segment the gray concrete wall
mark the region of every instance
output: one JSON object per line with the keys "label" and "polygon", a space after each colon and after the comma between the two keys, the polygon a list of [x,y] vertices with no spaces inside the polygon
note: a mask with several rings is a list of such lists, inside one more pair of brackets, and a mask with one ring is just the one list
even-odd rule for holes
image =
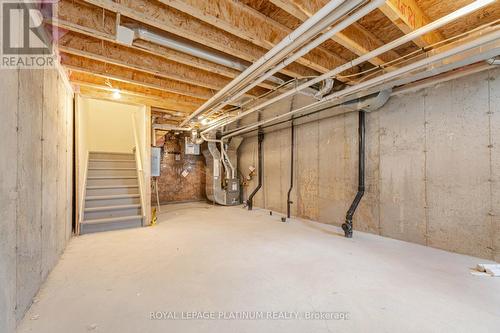
{"label": "gray concrete wall", "polygon": [[0,332],[14,332],[15,327],[31,304],[32,300],[42,283],[56,263],[71,235],[72,179],[72,96],[67,90],[57,70],[2,70],[0,85],[0,131],[2,138],[0,145],[0,305]]}
{"label": "gray concrete wall", "polygon": [[[379,111],[368,114],[366,120],[366,181],[367,189],[354,218],[354,229],[446,250],[500,261],[500,70],[491,70],[404,95],[394,97]],[[292,192],[293,215],[340,226],[357,189],[357,112],[325,118],[327,111],[310,117],[307,123],[296,126],[295,186]],[[290,128],[283,128],[266,134],[264,145],[264,187],[255,198],[255,206],[286,213],[286,196],[289,186]],[[257,139],[253,136],[245,139],[239,150],[240,167],[243,174],[248,174],[248,165],[257,166]],[[255,188],[256,176],[244,190],[244,198]]]}

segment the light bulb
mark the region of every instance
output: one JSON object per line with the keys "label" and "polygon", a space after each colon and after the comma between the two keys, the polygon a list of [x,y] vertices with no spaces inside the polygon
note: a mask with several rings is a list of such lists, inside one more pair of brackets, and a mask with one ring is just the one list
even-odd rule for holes
{"label": "light bulb", "polygon": [[119,89],[115,89],[113,92],[112,97],[115,99],[119,99],[121,98],[121,94]]}

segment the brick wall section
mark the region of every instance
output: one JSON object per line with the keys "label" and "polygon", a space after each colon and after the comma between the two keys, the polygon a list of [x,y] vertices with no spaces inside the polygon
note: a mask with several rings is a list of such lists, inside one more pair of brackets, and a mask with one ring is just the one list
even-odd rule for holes
{"label": "brick wall section", "polygon": [[[205,162],[200,150],[200,155],[185,155],[184,135],[167,134],[161,160],[161,172],[158,178],[158,186],[160,203],[164,204],[176,202],[206,200],[205,187]],[[152,191],[152,202],[156,204],[156,194]],[[181,174],[185,171],[189,172],[185,177]]]}

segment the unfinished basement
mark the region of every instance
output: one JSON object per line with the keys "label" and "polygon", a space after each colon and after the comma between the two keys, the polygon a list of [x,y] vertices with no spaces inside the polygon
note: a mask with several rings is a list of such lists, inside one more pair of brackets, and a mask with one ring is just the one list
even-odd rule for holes
{"label": "unfinished basement", "polygon": [[1,0],[0,9],[0,155],[0,333],[287,332],[500,332],[500,0]]}

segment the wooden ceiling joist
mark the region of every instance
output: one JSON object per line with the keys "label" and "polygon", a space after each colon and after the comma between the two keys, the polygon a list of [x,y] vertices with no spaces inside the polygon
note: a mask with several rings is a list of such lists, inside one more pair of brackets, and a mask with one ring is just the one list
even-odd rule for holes
{"label": "wooden ceiling joist", "polygon": [[[120,0],[120,4],[109,0],[83,0],[87,3],[103,8],[107,10],[130,18],[143,24],[152,26],[159,29],[187,39],[247,61],[254,62],[267,52],[265,49],[199,20],[189,15],[170,7],[164,5],[156,1],[148,0]],[[316,76],[318,72],[300,64],[293,63],[281,72],[292,77]]]}
{"label": "wooden ceiling joist", "polygon": [[117,89],[130,95],[134,95],[142,97],[151,97],[151,98],[163,101],[168,109],[188,114],[197,109],[205,100],[175,94],[157,89],[142,86],[112,79],[106,78],[91,74],[73,71],[69,74],[70,81],[75,84],[91,87],[98,87],[103,90],[111,91],[111,92]]}
{"label": "wooden ceiling joist", "polygon": [[207,100],[216,92],[206,88],[195,86],[161,77],[151,74],[122,67],[92,59],[61,52],[61,63],[67,68],[71,70],[98,75],[103,77],[161,90],[173,93]]}
{"label": "wooden ceiling joist", "polygon": [[[258,46],[268,49],[272,48],[293,31],[289,28],[269,18],[258,11],[237,1],[225,0],[210,1],[200,0],[158,0],[169,6],[186,13],[198,19],[234,35],[242,38]],[[349,61],[325,49],[320,46],[312,50],[303,57],[296,60],[301,64],[323,73]]]}
{"label": "wooden ceiling joist", "polygon": [[[110,42],[117,43],[115,31],[110,24],[104,26],[101,22],[97,23],[87,18],[92,17],[97,17],[102,15],[102,11],[93,6],[75,1],[63,0],[58,3],[58,18],[47,22],[63,29],[106,41]],[[129,47],[141,51],[147,52],[155,56],[161,57],[165,59],[227,77],[232,79],[239,75],[240,71],[199,58],[153,43],[138,39]],[[111,23],[115,22],[115,14],[105,10],[107,20]],[[275,88],[275,84],[268,82],[263,82],[259,86],[269,89]],[[86,19],[83,20],[78,16],[74,14],[79,12],[86,12]]]}
{"label": "wooden ceiling joist", "polygon": [[[407,34],[421,27],[430,23],[431,21],[419,6],[415,0],[387,0],[384,5],[379,8],[403,33]],[[424,47],[441,41],[445,39],[438,31],[434,31],[419,38],[414,41],[417,46]]]}
{"label": "wooden ceiling joist", "polygon": [[[348,49],[355,54],[359,56],[364,54],[385,44],[373,34],[359,24],[355,23],[334,36],[332,40]],[[306,0],[269,0],[275,5],[303,22],[313,15],[329,2],[327,0],[318,0],[314,1]],[[370,60],[371,63],[377,66],[395,59],[399,58],[398,52],[390,51],[378,57],[376,57]]]}
{"label": "wooden ceiling joist", "polygon": [[[125,46],[76,33],[71,32],[64,35],[59,41],[59,49],[63,52],[101,61],[135,70],[141,71],[155,75],[182,82],[215,90],[219,90],[231,81],[228,78],[192,67],[181,64],[141,51],[136,50]],[[257,87],[249,93],[252,95],[259,95],[268,91]]]}
{"label": "wooden ceiling joist", "polygon": [[[126,91],[120,91],[121,96],[119,102],[128,104],[145,105],[162,109],[171,114],[175,114],[179,111],[169,109],[168,106],[171,105],[163,101],[145,96],[140,96],[137,94],[132,94]],[[79,92],[81,96],[87,97],[106,100],[117,102],[117,100],[113,98],[113,93],[109,91],[109,89],[97,86],[86,85],[82,84],[83,85],[79,85]]]}

